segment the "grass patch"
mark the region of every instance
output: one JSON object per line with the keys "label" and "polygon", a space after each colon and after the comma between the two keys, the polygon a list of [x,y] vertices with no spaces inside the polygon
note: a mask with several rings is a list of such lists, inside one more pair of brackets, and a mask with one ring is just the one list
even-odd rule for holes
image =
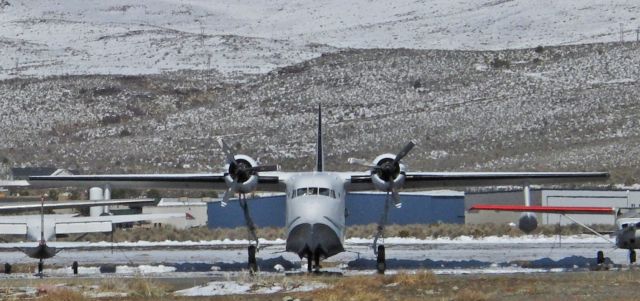
{"label": "grass patch", "polygon": [[[137,241],[163,241],[167,240],[180,241],[203,241],[228,239],[232,240],[247,239],[248,233],[246,227],[210,229],[206,227],[198,227],[187,229],[177,229],[170,227],[146,228],[116,229],[113,236],[114,242]],[[385,237],[412,237],[422,239],[428,238],[470,236],[476,238],[490,236],[510,236],[514,237],[524,235],[518,228],[503,224],[482,224],[474,225],[452,224],[412,224],[408,225],[388,225],[385,230]],[[559,227],[555,225],[541,225],[531,233],[550,236],[559,234],[566,235],[572,235],[585,233],[584,229],[577,225],[568,225]],[[346,237],[371,238],[375,235],[377,226],[376,224],[347,226]],[[285,228],[264,227],[256,229],[258,237],[269,240],[285,239]],[[110,234],[91,233],[85,236],[80,240],[95,242],[112,240]],[[596,231],[613,231],[613,225],[592,225]],[[10,242],[24,241],[24,237],[0,236],[0,238]],[[58,241],[73,241],[79,238],[74,235],[64,238],[59,238]]]}
{"label": "grass patch", "polygon": [[89,298],[84,296],[83,293],[69,288],[55,288],[51,290],[44,292],[38,292],[38,300],[59,301],[81,301],[90,300]]}

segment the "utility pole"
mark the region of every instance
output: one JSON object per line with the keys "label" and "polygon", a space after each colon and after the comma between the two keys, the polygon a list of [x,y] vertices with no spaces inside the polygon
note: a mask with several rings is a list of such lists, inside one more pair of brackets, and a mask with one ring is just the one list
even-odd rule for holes
{"label": "utility pole", "polygon": [[640,42],[640,25],[636,30],[636,42]]}
{"label": "utility pole", "polygon": [[201,48],[204,49],[204,27],[202,23],[201,24]]}
{"label": "utility pole", "polygon": [[624,43],[624,38],[623,23],[620,23],[620,42],[623,43]]}

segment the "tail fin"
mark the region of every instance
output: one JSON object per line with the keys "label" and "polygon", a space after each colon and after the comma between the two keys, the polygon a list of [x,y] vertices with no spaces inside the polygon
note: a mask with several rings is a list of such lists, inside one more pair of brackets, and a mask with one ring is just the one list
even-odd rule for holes
{"label": "tail fin", "polygon": [[320,172],[324,171],[323,145],[322,142],[322,121],[321,104],[319,104],[318,109],[318,120],[317,153],[317,162],[316,171]]}

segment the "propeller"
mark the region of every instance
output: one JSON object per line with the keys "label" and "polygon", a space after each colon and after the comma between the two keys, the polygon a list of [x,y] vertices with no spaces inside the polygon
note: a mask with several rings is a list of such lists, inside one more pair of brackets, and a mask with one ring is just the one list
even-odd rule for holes
{"label": "propeller", "polygon": [[232,149],[221,137],[218,142],[224,154],[229,165],[228,175],[234,180],[225,192],[221,204],[222,207],[226,206],[229,199],[238,189],[237,184],[246,182],[253,176],[260,172],[276,171],[280,169],[278,165],[261,165],[251,166],[251,163],[244,160],[236,160],[236,155]]}
{"label": "propeller", "polygon": [[[415,146],[415,141],[409,141],[395,156],[393,159],[387,157],[380,160],[375,164],[369,162],[363,159],[349,158],[348,161],[351,164],[363,166],[370,168],[373,174],[376,174],[383,182],[389,183],[394,181],[401,171],[400,162]],[[388,189],[386,190],[392,200],[397,208],[401,207],[400,197],[394,186],[390,185]]]}

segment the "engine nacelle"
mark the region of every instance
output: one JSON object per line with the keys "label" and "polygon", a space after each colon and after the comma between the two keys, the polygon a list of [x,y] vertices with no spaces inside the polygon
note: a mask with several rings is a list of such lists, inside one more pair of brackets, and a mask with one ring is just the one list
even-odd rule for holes
{"label": "engine nacelle", "polygon": [[254,159],[245,155],[238,154],[234,156],[234,158],[237,164],[232,163],[225,166],[226,171],[227,171],[224,177],[225,182],[229,188],[238,193],[248,193],[253,191],[257,188],[258,180],[257,172],[247,170],[258,165]]}
{"label": "engine nacelle", "polygon": [[526,233],[530,233],[536,229],[538,224],[536,215],[534,213],[530,212],[526,212],[522,213],[519,219],[518,226],[520,230]]}
{"label": "engine nacelle", "polygon": [[404,184],[406,178],[405,171],[405,165],[398,163],[393,166],[396,156],[392,154],[384,154],[375,158],[373,164],[381,168],[378,169],[373,169],[371,177],[373,185],[379,190],[388,192],[394,190],[400,189]]}

